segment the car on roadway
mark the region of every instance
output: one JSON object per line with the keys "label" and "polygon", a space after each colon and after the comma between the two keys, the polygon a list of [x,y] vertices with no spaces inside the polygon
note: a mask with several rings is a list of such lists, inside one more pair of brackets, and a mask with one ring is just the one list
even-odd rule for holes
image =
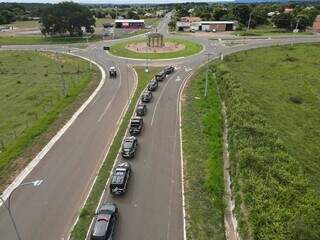
{"label": "car on roadway", "polygon": [[114,66],[110,67],[109,72],[110,79],[111,78],[116,78],[117,76],[117,72],[115,67]]}
{"label": "car on roadway", "polygon": [[119,164],[118,164],[113,173],[110,184],[110,193],[113,195],[121,195],[125,193],[127,189],[127,186],[131,171],[131,167],[129,163],[127,162],[123,162]]}
{"label": "car on roadway", "polygon": [[105,203],[99,208],[101,209],[97,212],[95,221],[93,229],[91,233],[90,239],[93,240],[108,240],[112,239],[114,233],[115,227],[118,217],[118,208],[116,204],[114,203]]}
{"label": "car on roadway", "polygon": [[155,79],[158,81],[163,81],[165,79],[166,75],[167,74],[163,71],[160,71],[159,73],[155,75]]}
{"label": "car on roadway", "polygon": [[112,28],[113,26],[113,24],[111,23],[107,23],[103,24],[103,27],[106,28]]}
{"label": "car on roadway", "polygon": [[143,126],[143,118],[138,116],[133,118],[132,117],[130,124],[129,133],[132,135],[137,135],[141,133]]}
{"label": "car on roadway", "polygon": [[132,136],[125,138],[124,142],[123,143],[121,153],[124,158],[133,158],[135,155],[137,148],[138,141],[136,137]]}
{"label": "car on roadway", "polygon": [[146,91],[142,94],[141,99],[141,101],[145,103],[147,103],[151,101],[153,97],[152,92],[148,91]]}
{"label": "car on roadway", "polygon": [[175,70],[174,66],[167,66],[164,68],[164,72],[167,74],[170,74],[174,72]]}
{"label": "car on roadway", "polygon": [[146,105],[141,103],[140,105],[139,103],[136,109],[136,115],[139,116],[144,116],[146,113],[147,109]]}
{"label": "car on roadway", "polygon": [[155,91],[158,87],[158,81],[154,79],[153,80],[152,79],[148,85],[148,90],[151,91]]}

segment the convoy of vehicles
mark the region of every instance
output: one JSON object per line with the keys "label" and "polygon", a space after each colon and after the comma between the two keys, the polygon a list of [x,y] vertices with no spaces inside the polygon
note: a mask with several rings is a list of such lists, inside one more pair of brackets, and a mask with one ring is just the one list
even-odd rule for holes
{"label": "convoy of vehicles", "polygon": [[[152,91],[156,90],[158,86],[158,81],[164,80],[167,74],[173,73],[175,69],[171,66],[166,66],[164,70],[157,74],[153,80],[151,80],[146,91],[141,94],[141,103],[137,105],[136,112],[136,116],[131,119],[129,127],[129,132],[131,136],[125,138],[122,145],[121,152],[122,157],[126,159],[130,158],[134,158],[137,150],[138,142],[137,138],[134,136],[141,133],[143,126],[143,117],[146,113],[147,109],[146,103],[151,101],[153,97]],[[118,206],[114,203],[105,203],[100,208],[96,216],[90,239],[93,240],[111,240],[113,237],[114,230],[118,216]],[[127,162],[120,162],[115,168],[111,177],[109,189],[111,194],[116,196],[124,194],[127,190],[128,183],[131,172],[131,165]],[[111,67],[109,73],[110,77],[116,77],[117,73],[115,67]]]}

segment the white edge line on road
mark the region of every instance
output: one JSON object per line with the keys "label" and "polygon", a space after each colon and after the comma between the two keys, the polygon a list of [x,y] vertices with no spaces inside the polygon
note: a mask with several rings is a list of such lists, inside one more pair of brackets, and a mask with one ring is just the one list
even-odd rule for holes
{"label": "white edge line on road", "polygon": [[[117,122],[117,128],[112,138],[111,142],[108,142],[109,145],[106,151],[106,152],[97,172],[97,174],[92,184],[84,202],[83,203],[81,209],[84,207],[89,197],[97,179],[101,168],[108,154],[112,144],[119,130],[121,123],[130,104],[130,101],[128,101],[123,110]],[[135,78],[135,84],[134,89],[131,94],[130,99],[134,96],[134,94],[136,91],[138,83],[138,76],[136,70],[133,68]],[[80,211],[79,214],[70,230],[68,235],[69,235],[67,239],[70,240],[71,238],[71,234],[73,230],[77,223],[78,223],[79,219]],[[114,160],[114,162],[109,175],[106,185],[109,183],[111,175],[116,164],[117,156]],[[84,239],[88,239],[94,220],[94,218],[92,218],[90,225],[86,234],[86,238]],[[96,210],[97,211],[102,201],[105,194],[105,189],[104,189],[97,205]]]}
{"label": "white edge line on road", "polygon": [[[98,86],[90,96],[83,104],[73,115],[70,120],[66,123],[37,155],[27,166],[15,179],[5,190],[2,195],[4,200],[6,200],[12,191],[18,186],[22,183],[22,182],[30,173],[44,157],[51,149],[54,145],[62,136],[75,121],[78,117],[85,109],[90,103],[98,93],[104,84],[105,82],[106,74],[103,68],[97,63],[87,58],[73,54],[69,53],[64,53],[66,54],[81,58],[96,65],[100,70],[102,74],[101,80]],[[3,205],[1,201],[0,207]]]}
{"label": "white edge line on road", "polygon": [[178,108],[179,122],[180,142],[180,151],[181,171],[181,182],[182,202],[182,209],[183,215],[182,213],[183,221],[183,239],[186,240],[187,240],[186,229],[186,219],[185,200],[184,181],[184,162],[183,153],[182,134],[182,125],[181,110],[182,94],[186,85],[186,84],[191,76],[194,74],[192,73],[187,77],[186,78],[179,91],[179,95],[178,100],[179,101]]}

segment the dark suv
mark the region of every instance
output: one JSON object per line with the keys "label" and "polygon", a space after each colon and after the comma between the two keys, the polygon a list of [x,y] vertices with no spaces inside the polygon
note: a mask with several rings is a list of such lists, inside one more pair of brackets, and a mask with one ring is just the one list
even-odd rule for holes
{"label": "dark suv", "polygon": [[144,116],[146,114],[147,108],[145,104],[138,104],[136,111],[136,115],[139,116]]}
{"label": "dark suv", "polygon": [[155,91],[158,87],[158,81],[154,79],[152,80],[151,80],[148,86],[148,90],[151,91]]}
{"label": "dark suv", "polygon": [[129,132],[130,132],[131,135],[135,135],[140,134],[141,130],[142,132],[143,124],[143,119],[140,117],[135,117],[131,119]]}
{"label": "dark suv", "polygon": [[175,68],[172,66],[167,66],[164,68],[164,72],[167,74],[170,74],[174,72]]}
{"label": "dark suv", "polygon": [[141,101],[146,103],[150,102],[153,97],[152,93],[149,91],[145,91],[142,95],[141,97]]}
{"label": "dark suv", "polygon": [[129,163],[125,162],[119,164],[118,165],[115,169],[111,178],[110,189],[110,193],[114,195],[120,195],[125,193],[127,189],[127,186],[129,178],[131,171],[131,167]]}
{"label": "dark suv", "polygon": [[133,158],[135,155],[137,147],[137,138],[133,136],[129,137],[127,137],[124,141],[122,146],[122,150],[121,152],[123,157],[126,158]]}
{"label": "dark suv", "polygon": [[166,75],[167,74],[163,71],[160,71],[159,73],[155,75],[155,79],[158,81],[163,81],[165,79]]}
{"label": "dark suv", "polygon": [[114,231],[118,216],[118,208],[116,204],[112,203],[106,203],[104,204],[103,204],[98,212],[96,217],[94,226],[92,231],[90,239],[93,240],[107,240],[112,239]]}

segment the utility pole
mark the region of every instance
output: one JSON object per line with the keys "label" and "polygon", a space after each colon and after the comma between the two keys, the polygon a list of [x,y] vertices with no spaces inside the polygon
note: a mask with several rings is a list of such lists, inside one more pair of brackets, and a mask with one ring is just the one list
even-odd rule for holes
{"label": "utility pole", "polygon": [[298,29],[300,21],[300,18],[298,18],[295,28],[293,31],[293,41],[291,42],[291,46],[293,46],[296,35],[296,34],[299,30]]}
{"label": "utility pole", "polygon": [[248,25],[247,26],[247,30],[246,31],[248,32],[250,28],[251,21],[252,17],[252,11],[249,16]]}
{"label": "utility pole", "polygon": [[126,59],[126,71],[127,85],[127,89],[128,99],[128,103],[130,103],[130,87],[129,80],[128,71],[129,67],[128,63],[128,59]]}
{"label": "utility pole", "polygon": [[149,54],[148,56],[149,48],[148,41],[148,37],[146,34],[146,51],[147,49],[146,54],[146,65],[145,72],[148,73],[149,71],[148,60]]}
{"label": "utility pole", "polygon": [[9,214],[10,219],[12,223],[18,240],[22,240],[21,235],[19,231],[16,223],[13,216],[11,209],[11,199],[14,192],[18,189],[25,186],[29,185],[33,185],[33,187],[37,187],[40,186],[43,181],[44,180],[36,180],[34,181],[23,183],[14,188],[9,194],[8,199],[8,203],[6,204],[4,197],[3,199],[3,194],[0,194],[0,200],[3,204],[4,206],[7,210]]}
{"label": "utility pole", "polygon": [[58,71],[60,71],[60,75],[62,84],[62,93],[64,97],[67,95],[67,89],[65,80],[63,74],[63,68],[64,68],[63,64],[61,64],[59,63],[59,59],[58,52],[55,52],[56,57],[58,65]]}
{"label": "utility pole", "polygon": [[63,96],[66,97],[68,93],[67,94],[67,89],[66,82],[64,77],[63,72],[64,65],[62,63],[60,66],[60,72],[62,83],[63,92]]}
{"label": "utility pole", "polygon": [[209,59],[211,55],[214,55],[211,53],[207,53],[205,54],[207,57],[207,66],[206,77],[205,88],[205,92],[204,96],[207,97],[208,87],[208,82],[209,68]]}

